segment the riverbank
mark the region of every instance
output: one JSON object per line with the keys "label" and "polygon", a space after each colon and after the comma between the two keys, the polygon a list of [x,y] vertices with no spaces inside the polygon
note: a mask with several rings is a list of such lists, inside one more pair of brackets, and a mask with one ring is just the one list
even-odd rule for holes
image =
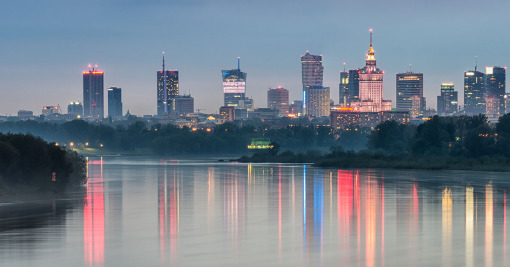
{"label": "riverbank", "polygon": [[10,199],[24,195],[32,196],[41,195],[50,195],[63,192],[73,187],[82,185],[86,180],[86,165],[85,158],[74,151],[69,150],[54,143],[49,143],[41,139],[31,135],[19,134],[0,134],[0,197],[6,197]]}
{"label": "riverbank", "polygon": [[244,156],[238,159],[238,162],[247,163],[261,163],[265,162],[276,163],[313,163],[314,166],[326,168],[338,168],[349,169],[372,168],[409,169],[434,170],[462,170],[485,171],[510,172],[510,159],[500,156],[483,157],[477,158],[455,157],[446,156],[444,157],[432,157],[428,158],[420,157],[413,157],[398,155],[391,155],[380,153],[364,151],[360,152],[351,152],[321,154],[316,152],[300,153],[284,152],[277,155],[266,153],[257,153],[252,156]]}

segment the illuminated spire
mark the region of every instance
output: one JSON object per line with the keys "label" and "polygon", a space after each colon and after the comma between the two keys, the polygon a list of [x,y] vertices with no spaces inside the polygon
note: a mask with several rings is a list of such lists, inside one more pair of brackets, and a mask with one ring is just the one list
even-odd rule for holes
{"label": "illuminated spire", "polygon": [[237,58],[238,62],[238,70],[240,70],[240,57]]}
{"label": "illuminated spire", "polygon": [[372,39],[372,34],[373,30],[371,29],[369,30],[370,34],[370,47],[368,52],[366,55],[366,67],[368,71],[374,71],[376,70],[376,66],[375,51],[373,50]]}
{"label": "illuminated spire", "polygon": [[164,73],[165,69],[165,58],[164,57],[165,53],[163,50],[162,55],[162,70]]}

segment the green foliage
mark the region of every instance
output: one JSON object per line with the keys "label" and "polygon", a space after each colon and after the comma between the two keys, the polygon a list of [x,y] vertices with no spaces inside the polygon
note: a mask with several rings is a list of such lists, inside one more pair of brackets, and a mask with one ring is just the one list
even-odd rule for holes
{"label": "green foliage", "polygon": [[[0,134],[0,183],[2,190],[0,193],[5,192],[7,188],[17,187],[28,188],[37,190],[41,189],[55,191],[62,191],[69,185],[78,185],[84,182],[86,166],[84,158],[73,151],[69,151],[53,143],[48,143],[31,135],[15,134]],[[52,181],[52,173],[56,173],[56,181]]]}

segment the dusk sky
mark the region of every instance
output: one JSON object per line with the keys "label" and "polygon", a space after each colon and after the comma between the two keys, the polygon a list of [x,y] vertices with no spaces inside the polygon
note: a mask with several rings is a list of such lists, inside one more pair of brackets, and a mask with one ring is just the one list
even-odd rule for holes
{"label": "dusk sky", "polygon": [[97,64],[104,73],[105,99],[107,87],[121,86],[124,110],[139,115],[156,114],[156,71],[161,69],[161,52],[166,51],[166,68],[179,70],[180,94],[190,92],[195,99],[195,109],[202,109],[206,113],[216,113],[223,104],[221,69],[235,69],[237,57],[241,57],[241,70],[247,73],[247,96],[253,97],[257,107],[267,107],[267,88],[281,85],[289,90],[291,100],[300,99],[302,90],[300,56],[307,52],[323,55],[324,85],[331,87],[331,98],[338,103],[339,72],[345,61],[347,69],[362,67],[369,44],[369,29],[374,28],[374,47],[378,67],[384,70],[384,97],[395,101],[395,73],[408,71],[411,63],[413,71],[424,73],[424,88],[427,106],[436,109],[436,99],[442,82],[453,82],[459,94],[459,102],[463,105],[463,72],[474,68],[476,55],[479,68],[510,65],[509,1],[262,1],[127,1],[18,1],[3,1],[0,11],[0,115],[15,115],[19,109],[33,110],[36,115],[41,113],[42,106],[61,104],[62,112],[66,113],[69,101],[83,100],[82,71],[86,70],[88,64]]}

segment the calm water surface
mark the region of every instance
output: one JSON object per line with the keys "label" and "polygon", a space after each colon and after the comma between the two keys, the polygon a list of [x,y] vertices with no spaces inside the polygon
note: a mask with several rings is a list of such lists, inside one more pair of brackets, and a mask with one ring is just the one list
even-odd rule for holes
{"label": "calm water surface", "polygon": [[509,265],[506,220],[509,173],[453,171],[354,170],[320,169],[308,165],[219,163],[213,159],[197,160],[155,159],[136,157],[89,158],[88,172],[90,177],[85,196],[37,203],[0,204],[0,208],[9,212],[0,221],[0,264],[4,266],[279,266],[481,266]]}

